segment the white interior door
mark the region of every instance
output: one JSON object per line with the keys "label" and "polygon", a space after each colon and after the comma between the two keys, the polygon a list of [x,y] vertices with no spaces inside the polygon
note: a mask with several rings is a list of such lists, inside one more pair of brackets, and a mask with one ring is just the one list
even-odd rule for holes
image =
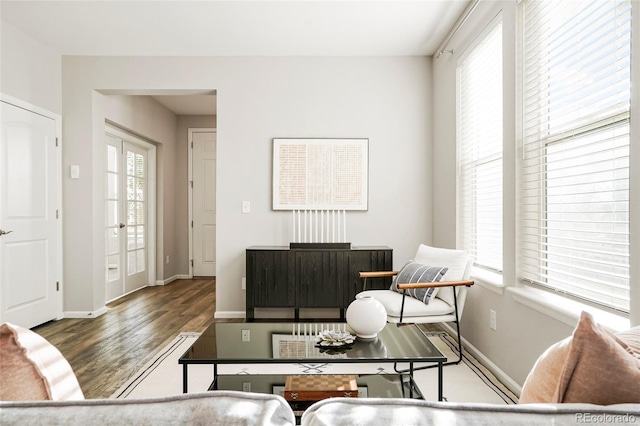
{"label": "white interior door", "polygon": [[192,192],[193,232],[193,276],[215,276],[216,268],[216,132],[200,132],[192,133],[193,148],[192,157],[192,170],[193,188]]}
{"label": "white interior door", "polygon": [[106,244],[105,253],[106,275],[106,300],[112,300],[149,284],[148,214],[149,162],[147,149],[115,136],[107,134],[106,197],[105,220]]}
{"label": "white interior door", "polygon": [[1,299],[0,322],[10,322],[29,328],[56,318],[60,310],[58,293],[60,236],[57,214],[59,172],[56,142],[56,120],[1,101],[0,192],[0,278]]}

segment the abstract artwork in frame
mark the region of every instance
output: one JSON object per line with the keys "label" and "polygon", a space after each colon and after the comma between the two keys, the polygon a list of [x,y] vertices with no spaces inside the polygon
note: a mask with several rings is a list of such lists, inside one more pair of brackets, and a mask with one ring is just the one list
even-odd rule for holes
{"label": "abstract artwork in frame", "polygon": [[352,139],[274,138],[273,143],[273,210],[368,210],[368,138]]}
{"label": "abstract artwork in frame", "polygon": [[274,359],[281,358],[290,358],[294,359],[305,358],[308,353],[309,341],[297,339],[290,334],[274,334],[272,336],[272,343],[273,357]]}

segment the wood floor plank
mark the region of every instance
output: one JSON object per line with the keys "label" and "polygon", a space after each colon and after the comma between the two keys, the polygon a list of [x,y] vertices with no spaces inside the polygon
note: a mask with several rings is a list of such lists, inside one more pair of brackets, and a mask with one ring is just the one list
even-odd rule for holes
{"label": "wood floor plank", "polygon": [[33,329],[57,347],[70,363],[87,399],[107,398],[114,392],[147,362],[151,359],[155,351],[167,344],[181,332],[202,332],[214,321],[215,303],[215,279],[194,279],[190,280],[178,280],[164,286],[147,287],[124,297],[107,305],[108,312],[93,319],[65,319],[44,324]]}

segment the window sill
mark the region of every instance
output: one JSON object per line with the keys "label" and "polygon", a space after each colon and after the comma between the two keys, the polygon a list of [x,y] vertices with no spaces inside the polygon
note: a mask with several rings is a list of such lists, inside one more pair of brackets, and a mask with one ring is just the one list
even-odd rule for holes
{"label": "window sill", "polygon": [[504,286],[502,274],[497,273],[488,271],[484,269],[478,268],[473,268],[471,274],[471,278],[476,282],[474,283],[478,285],[483,288],[503,296],[505,286]]}
{"label": "window sill", "polygon": [[598,323],[603,325],[615,332],[625,330],[630,328],[630,320],[624,317],[554,294],[541,290],[528,287],[509,287],[508,290],[515,301],[573,327],[577,325],[581,312],[586,311],[592,314]]}

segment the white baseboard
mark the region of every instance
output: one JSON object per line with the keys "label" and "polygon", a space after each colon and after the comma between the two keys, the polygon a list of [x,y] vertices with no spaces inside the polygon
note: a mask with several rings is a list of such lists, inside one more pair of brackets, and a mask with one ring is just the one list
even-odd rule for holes
{"label": "white baseboard", "polygon": [[181,279],[191,279],[192,277],[188,275],[180,274],[178,274],[164,280],[156,280],[155,285],[166,285],[174,281]]}
{"label": "white baseboard", "polygon": [[245,317],[245,311],[216,311],[214,314],[214,318],[240,318],[244,319]]}
{"label": "white baseboard", "polygon": [[[495,364],[486,356],[463,337],[462,338],[463,347],[502,382],[510,390],[519,397],[523,388]],[[442,324],[448,333],[454,336],[456,335],[456,331],[448,324]]]}
{"label": "white baseboard", "polygon": [[94,311],[65,311],[63,315],[64,318],[95,318],[104,314],[108,311],[106,307],[103,307],[99,309]]}

